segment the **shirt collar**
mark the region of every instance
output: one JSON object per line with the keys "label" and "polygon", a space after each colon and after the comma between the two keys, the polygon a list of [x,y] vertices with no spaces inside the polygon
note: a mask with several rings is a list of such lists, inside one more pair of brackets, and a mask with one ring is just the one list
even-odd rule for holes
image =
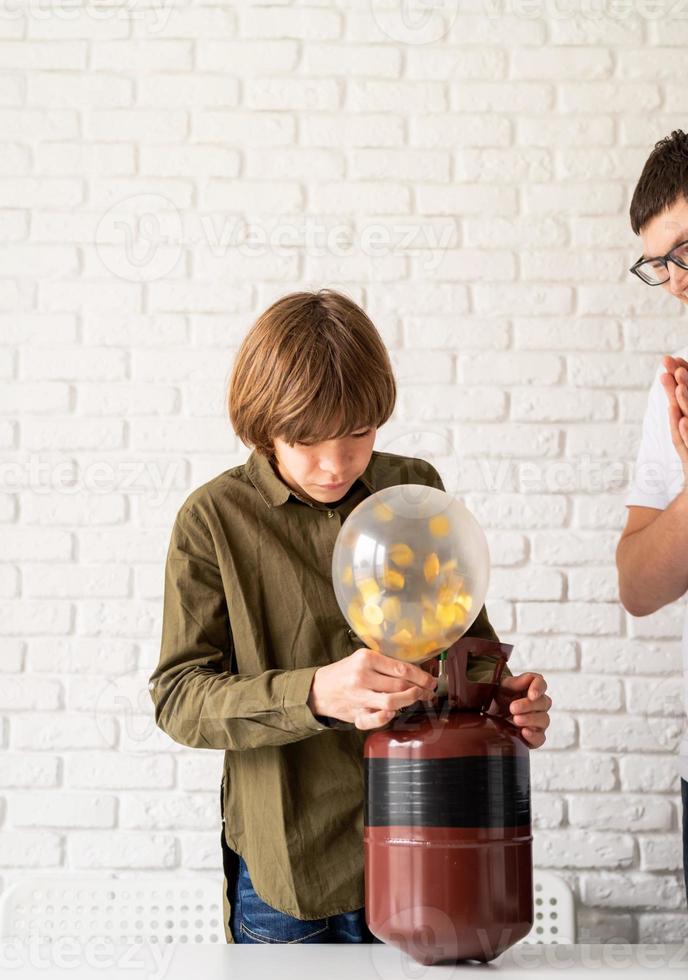
{"label": "shirt collar", "polygon": [[[245,463],[245,471],[251,481],[267,504],[272,507],[282,505],[292,496],[313,507],[327,508],[327,504],[315,504],[301,496],[290,488],[275,471],[268,457],[254,449]],[[373,451],[367,467],[358,479],[371,494],[378,489],[374,477],[374,467],[375,451]]]}

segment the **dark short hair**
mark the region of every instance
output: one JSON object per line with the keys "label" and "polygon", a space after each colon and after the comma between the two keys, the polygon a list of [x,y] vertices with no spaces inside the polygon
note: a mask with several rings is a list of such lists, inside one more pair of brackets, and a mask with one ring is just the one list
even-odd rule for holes
{"label": "dark short hair", "polygon": [[388,352],[375,326],[360,306],[339,292],[324,288],[314,292],[295,292],[280,298],[259,316],[245,337],[236,355],[228,388],[227,408],[234,431],[245,444],[268,456],[273,456],[275,435],[289,443],[314,443],[342,437],[365,427],[379,427],[393,414],[396,398],[396,385]]}
{"label": "dark short hair", "polygon": [[633,194],[630,206],[630,221],[633,232],[638,235],[647,222],[675,203],[681,194],[688,200],[688,135],[678,128],[656,143],[645,164]]}

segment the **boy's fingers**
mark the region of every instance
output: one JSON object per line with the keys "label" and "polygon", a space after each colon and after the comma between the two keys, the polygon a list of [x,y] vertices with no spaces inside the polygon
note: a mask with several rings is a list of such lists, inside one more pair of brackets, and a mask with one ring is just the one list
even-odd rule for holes
{"label": "boy's fingers", "polygon": [[400,677],[405,681],[407,686],[415,685],[433,690],[437,687],[437,677],[417,665],[413,665],[389,656],[373,651],[369,651],[374,655],[372,658],[374,670],[380,673],[389,675],[393,677]]}
{"label": "boy's fingers", "polygon": [[537,712],[547,711],[551,708],[552,702],[548,696],[544,695],[538,701],[534,702],[526,700],[519,700],[511,702],[509,709],[512,716],[530,714]]}
{"label": "boy's fingers", "polygon": [[355,727],[361,730],[368,730],[380,727],[390,721],[395,715],[395,711],[379,710],[372,710],[364,708],[357,711],[354,720]]}
{"label": "boy's fingers", "polygon": [[688,454],[688,434],[686,434],[686,428],[685,419],[678,404],[674,403],[673,405],[669,405],[668,411],[669,415],[671,436],[673,445],[681,459],[685,462]]}
{"label": "boy's fingers", "polygon": [[680,357],[675,357],[671,355],[666,355],[662,358],[662,362],[666,369],[673,374],[680,367],[688,368],[688,362],[684,359]]}
{"label": "boy's fingers", "polygon": [[660,375],[660,381],[665,391],[670,406],[678,405],[685,416],[688,410],[688,370],[683,367],[679,367],[674,374],[669,373]]}
{"label": "boy's fingers", "polygon": [[688,407],[688,388],[684,382],[677,385],[675,395],[676,393],[676,399],[680,407],[683,414],[686,415],[686,411]]}
{"label": "boy's fingers", "polygon": [[549,725],[551,720],[546,712],[535,712],[537,713],[519,714],[515,715],[512,720],[517,726],[522,726],[531,729],[545,730]]}
{"label": "boy's fingers", "polygon": [[508,676],[501,679],[500,687],[510,691],[524,690],[534,683],[538,683],[544,685],[542,689],[544,691],[547,687],[547,683],[541,674],[530,672],[514,676]]}
{"label": "boy's fingers", "polygon": [[667,400],[668,410],[677,412],[679,416],[683,414],[683,410],[678,401],[678,387],[672,375],[661,375],[661,383],[665,392]]}
{"label": "boy's fingers", "polygon": [[543,676],[536,673],[535,678],[528,689],[527,696],[531,701],[543,696],[547,688],[547,683]]}
{"label": "boy's fingers", "polygon": [[660,382],[665,390],[665,391],[670,402],[675,394],[676,384],[677,384],[673,374],[669,373],[664,374],[660,375]]}

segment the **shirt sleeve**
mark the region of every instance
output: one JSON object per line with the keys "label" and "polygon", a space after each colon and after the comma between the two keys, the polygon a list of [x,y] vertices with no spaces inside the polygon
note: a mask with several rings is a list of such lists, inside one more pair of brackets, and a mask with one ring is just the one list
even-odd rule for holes
{"label": "shirt sleeve", "polygon": [[168,549],[165,568],[162,631],[159,663],[149,679],[149,690],[154,706],[156,724],[178,743],[193,747],[235,750],[293,742],[329,729],[315,718],[307,703],[311,684],[317,665],[292,670],[270,669],[256,676],[231,673],[232,637],[223,583],[211,534],[204,522],[189,506],[185,505],[177,513]]}
{"label": "shirt sleeve", "polygon": [[[471,654],[468,659],[466,675],[470,681],[490,680],[493,676],[495,662],[494,658],[487,655]],[[483,605],[473,623],[463,635],[492,640],[499,642],[499,638],[489,620],[485,604]],[[439,489],[445,491],[444,485],[440,475],[432,464],[427,463],[430,473],[429,484]],[[509,666],[505,663],[502,676],[512,676]]]}
{"label": "shirt sleeve", "polygon": [[649,392],[643,421],[641,438],[631,479],[626,498],[626,506],[642,506],[664,510],[681,489],[683,480],[679,457],[673,448],[668,413],[668,402],[660,380],[660,372],[658,370]]}

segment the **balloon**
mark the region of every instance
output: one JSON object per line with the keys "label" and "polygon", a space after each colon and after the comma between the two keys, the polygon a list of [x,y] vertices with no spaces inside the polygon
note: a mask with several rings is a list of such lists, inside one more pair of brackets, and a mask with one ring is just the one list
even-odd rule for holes
{"label": "balloon", "polygon": [[338,604],[351,627],[368,648],[405,661],[420,662],[445,649],[462,636],[476,618],[484,602],[489,580],[489,553],[485,535],[479,523],[462,502],[439,489],[425,485],[405,484],[376,491],[359,504],[344,522],[336,539],[332,561],[332,580]]}

